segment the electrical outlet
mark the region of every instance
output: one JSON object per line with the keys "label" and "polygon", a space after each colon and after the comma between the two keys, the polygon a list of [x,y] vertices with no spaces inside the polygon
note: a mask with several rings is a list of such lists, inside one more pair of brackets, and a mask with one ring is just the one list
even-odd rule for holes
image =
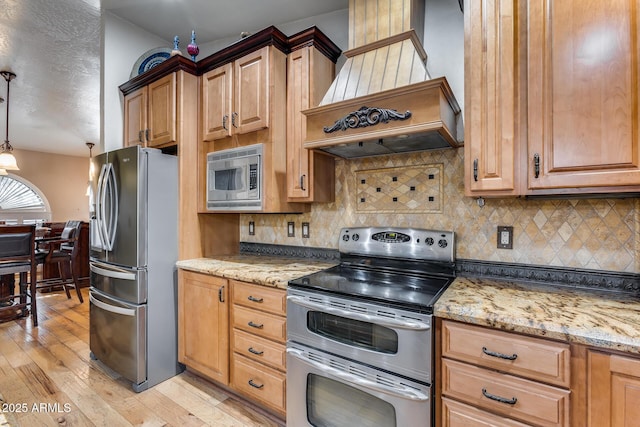
{"label": "electrical outlet", "polygon": [[295,237],[295,223],[293,222],[288,222],[287,225],[287,233],[288,237]]}
{"label": "electrical outlet", "polygon": [[302,237],[305,238],[309,238],[310,236],[310,226],[308,222],[302,222]]}
{"label": "electrical outlet", "polygon": [[248,227],[248,232],[251,236],[255,235],[255,223],[254,221],[250,221]]}
{"label": "electrical outlet", "polygon": [[513,226],[497,226],[497,248],[502,249],[513,249]]}

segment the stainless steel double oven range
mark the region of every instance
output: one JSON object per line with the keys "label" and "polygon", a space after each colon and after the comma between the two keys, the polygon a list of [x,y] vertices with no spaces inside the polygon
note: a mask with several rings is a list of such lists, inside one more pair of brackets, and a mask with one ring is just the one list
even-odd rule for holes
{"label": "stainless steel double oven range", "polygon": [[342,228],[339,241],[340,265],[290,281],[287,293],[287,426],[403,426],[433,426],[434,335],[433,304],[455,277],[455,241],[453,232],[403,228],[370,228]]}

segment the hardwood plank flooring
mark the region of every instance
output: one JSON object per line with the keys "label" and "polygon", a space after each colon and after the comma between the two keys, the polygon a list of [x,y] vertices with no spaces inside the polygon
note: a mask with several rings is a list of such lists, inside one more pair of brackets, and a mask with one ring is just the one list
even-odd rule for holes
{"label": "hardwood plank flooring", "polygon": [[82,290],[85,301],[82,305],[74,296],[70,301],[62,291],[38,295],[39,327],[33,329],[30,317],[0,324],[0,423],[0,427],[65,426],[180,426],[260,426],[277,427],[281,425],[213,384],[187,371],[140,393],[134,393],[129,382],[99,362],[89,358],[89,306],[88,289]]}

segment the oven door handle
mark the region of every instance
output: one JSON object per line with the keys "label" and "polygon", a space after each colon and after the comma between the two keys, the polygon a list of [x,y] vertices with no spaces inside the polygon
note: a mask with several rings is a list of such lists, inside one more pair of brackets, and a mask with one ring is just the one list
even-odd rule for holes
{"label": "oven door handle", "polygon": [[309,359],[299,350],[291,348],[286,349],[287,354],[297,359],[301,362],[312,366],[326,374],[350,383],[356,384],[365,388],[393,396],[414,401],[429,401],[429,396],[415,389],[407,387],[389,387],[342,371],[337,369]]}
{"label": "oven door handle", "polygon": [[295,295],[287,295],[287,300],[295,304],[311,309],[336,315],[354,320],[365,321],[363,322],[374,323],[383,326],[394,328],[406,329],[418,331],[429,330],[431,326],[426,323],[417,321],[398,320],[384,317],[365,314],[341,309],[309,301],[303,297]]}

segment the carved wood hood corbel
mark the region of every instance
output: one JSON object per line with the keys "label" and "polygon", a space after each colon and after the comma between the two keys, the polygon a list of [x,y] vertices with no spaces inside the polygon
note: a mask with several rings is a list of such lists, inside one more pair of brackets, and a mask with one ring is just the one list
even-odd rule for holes
{"label": "carved wood hood corbel", "polygon": [[427,56],[419,39],[423,32],[424,0],[349,0],[349,50],[343,53],[347,59],[319,106],[303,111],[307,120],[304,148],[321,150],[337,156],[348,158],[461,146],[456,137],[457,120],[460,114],[460,108],[445,77],[431,79],[425,65]]}

